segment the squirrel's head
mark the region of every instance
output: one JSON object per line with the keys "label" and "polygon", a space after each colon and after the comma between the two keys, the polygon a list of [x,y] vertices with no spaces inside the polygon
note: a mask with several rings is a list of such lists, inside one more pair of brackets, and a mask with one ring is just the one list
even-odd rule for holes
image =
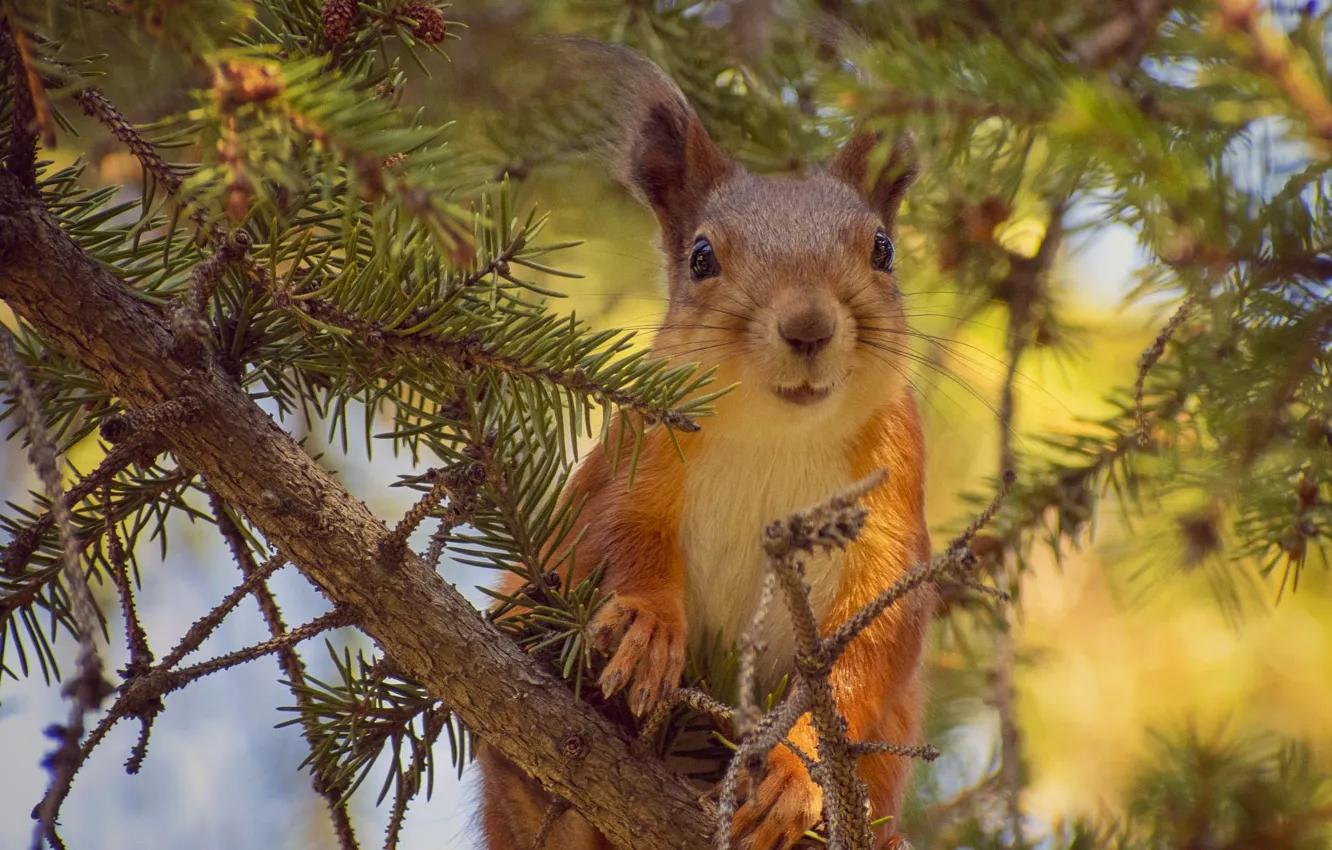
{"label": "squirrel's head", "polygon": [[767,420],[817,424],[835,416],[847,421],[866,417],[905,390],[908,354],[905,319],[894,273],[893,228],[903,196],[915,177],[914,156],[908,139],[882,151],[879,136],[865,132],[853,137],[825,169],[806,178],[761,177],[747,172],[716,146],[677,87],[653,64],[625,49],[583,42],[614,82],[619,127],[612,145],[616,177],[653,210],[660,224],[669,286],[669,310],[654,347],[656,353],[717,368],[720,382],[741,384],[723,403],[744,408]]}
{"label": "squirrel's head", "polygon": [[713,144],[690,109],[664,106],[651,111],[640,133],[631,175],[661,224],[669,287],[669,310],[655,346],[660,353],[717,367],[721,381],[740,381],[737,403],[782,419],[798,415],[809,421],[875,410],[904,388],[907,346],[905,319],[894,273],[893,227],[900,202],[914,176],[908,144],[896,144],[884,165],[872,174],[870,162],[880,140],[870,133],[853,137],[826,170],[804,179],[754,176],[730,161]]}

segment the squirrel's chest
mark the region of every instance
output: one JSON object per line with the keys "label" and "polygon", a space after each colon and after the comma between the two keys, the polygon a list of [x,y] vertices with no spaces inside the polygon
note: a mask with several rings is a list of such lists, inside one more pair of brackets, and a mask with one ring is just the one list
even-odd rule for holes
{"label": "squirrel's chest", "polygon": [[[689,461],[678,542],[686,571],[686,613],[691,643],[698,647],[719,637],[724,648],[733,644],[749,623],[767,564],[761,543],[764,527],[796,510],[817,504],[852,482],[847,457],[834,447],[818,447],[820,441],[807,438],[776,443],[764,440],[717,442]],[[776,597],[766,619],[763,639],[768,648],[760,660],[760,670],[774,674],[790,669],[794,650],[790,620],[783,600]],[[812,557],[805,566],[816,614],[822,619],[838,588],[843,555],[839,553]]]}

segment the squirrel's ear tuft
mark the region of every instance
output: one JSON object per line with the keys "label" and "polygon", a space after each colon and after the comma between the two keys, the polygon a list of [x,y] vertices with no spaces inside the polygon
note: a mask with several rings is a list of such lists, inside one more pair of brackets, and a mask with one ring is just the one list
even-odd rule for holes
{"label": "squirrel's ear tuft", "polygon": [[887,152],[882,149],[883,136],[872,132],[861,132],[849,139],[827,169],[836,178],[850,185],[881,218],[886,228],[891,232],[904,195],[918,175],[917,159],[913,137],[909,134],[901,135]]}
{"label": "squirrel's ear tuft", "polygon": [[543,89],[540,109],[565,113],[558,124],[580,127],[580,144],[602,160],[617,181],[654,210],[671,246],[691,237],[703,203],[713,188],[735,168],[709,137],[700,120],[676,84],[659,66],[628,48],[574,35],[542,40],[543,48],[550,50],[535,61],[546,61],[549,84]]}
{"label": "squirrel's ear tuft", "polygon": [[668,239],[676,242],[689,237],[707,196],[732,170],[732,163],[713,143],[695,113],[678,93],[651,103],[637,128],[630,130],[632,140],[621,179],[653,208]]}

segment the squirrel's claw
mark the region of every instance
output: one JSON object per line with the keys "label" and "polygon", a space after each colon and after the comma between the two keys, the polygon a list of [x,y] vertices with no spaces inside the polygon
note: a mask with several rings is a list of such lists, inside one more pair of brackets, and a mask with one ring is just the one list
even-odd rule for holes
{"label": "squirrel's claw", "polygon": [[608,699],[632,681],[628,705],[637,717],[647,715],[678,684],[685,662],[685,625],[682,611],[663,611],[640,597],[626,596],[612,598],[597,614],[591,625],[594,642],[601,650],[614,652],[600,679],[601,691]]}
{"label": "squirrel's claw", "polygon": [[793,846],[805,832],[816,824],[822,811],[823,791],[813,781],[797,756],[780,745],[769,754],[768,768],[753,800],[742,805],[733,819],[732,834],[745,850],[776,850]]}

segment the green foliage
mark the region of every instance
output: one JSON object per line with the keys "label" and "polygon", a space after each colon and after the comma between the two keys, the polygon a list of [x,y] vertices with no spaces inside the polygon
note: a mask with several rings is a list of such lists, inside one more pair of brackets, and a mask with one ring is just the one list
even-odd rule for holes
{"label": "green foliage", "polygon": [[472,737],[440,702],[429,697],[419,683],[376,669],[358,653],[354,663],[348,648],[340,654],[328,643],[328,649],[339,678],[330,684],[310,676],[302,683],[287,682],[303,706],[283,708],[301,715],[278,726],[306,725],[312,748],[302,767],[310,766],[328,786],[342,790],[343,799],[348,799],[359,788],[386,750],[392,763],[376,800],[381,803],[391,789],[410,785],[412,794],[421,788],[430,796],[435,774],[434,746],[441,734],[446,731],[454,767],[461,772],[476,745]]}
{"label": "green foliage", "polygon": [[[1077,337],[1055,266],[1061,242],[1112,219],[1134,229],[1144,258],[1136,300],[1189,305],[1134,389],[1117,391],[1103,416],[1025,441],[1014,491],[986,535],[982,562],[1016,592],[1035,551],[1081,545],[1107,507],[1136,522],[1144,510],[1160,514],[1164,531],[1142,536],[1159,572],[1206,570],[1220,601],[1237,611],[1252,563],[1272,579],[1257,592],[1292,593],[1332,532],[1332,337],[1328,119],[1328,9],[1257,19],[1190,0],[1142,20],[1113,4],[1053,0],[1016,4],[793,2],[741,4],[571,1],[475,5],[452,12],[477,25],[454,44],[488,77],[546,31],[577,31],[631,44],[673,74],[723,148],[758,172],[802,172],[818,166],[855,125],[914,137],[924,170],[901,219],[899,266],[908,293],[948,292],[943,333],[910,332],[897,352],[917,361],[916,384],[988,363],[951,337],[970,325],[1000,320],[1014,373],[1033,350],[1068,357]],[[599,664],[585,628],[603,597],[594,579],[569,587],[563,543],[573,543],[579,506],[559,499],[583,440],[636,441],[649,427],[686,428],[708,412],[710,375],[646,356],[634,334],[596,330],[559,306],[558,279],[572,276],[523,182],[584,151],[581,125],[513,113],[511,101],[466,91],[466,62],[441,65],[443,48],[399,2],[347,4],[346,33],[333,32],[317,0],[183,3],[63,4],[3,2],[6,38],[0,45],[0,154],[11,172],[31,142],[18,115],[29,96],[42,134],[91,129],[69,105],[80,104],[140,160],[145,181],[134,201],[97,182],[88,164],[41,164],[36,179],[45,205],[87,252],[174,320],[200,310],[206,346],[246,392],[349,452],[349,416],[364,417],[367,453],[379,445],[425,466],[479,469],[475,491],[428,507],[453,560],[518,573],[512,592],[493,591],[495,624],[593,703]],[[1326,839],[1326,781],[1304,751],[1191,742],[1164,744],[1138,785],[1125,824],[1050,827],[1046,847],[1181,847],[1204,833],[1215,846],[1311,847]],[[330,646],[338,676],[291,683],[315,776],[345,799],[387,758],[386,782],[405,799],[430,786],[435,741],[447,731],[457,769],[467,762],[466,730],[413,682]],[[147,540],[166,550],[169,515],[218,522],[192,473],[165,456],[114,451],[100,477],[75,470],[74,520],[94,581],[112,575],[104,535],[108,518],[120,528],[132,560]],[[73,626],[56,564],[59,545],[42,496],[0,511],[8,546],[0,576],[0,676],[59,675],[51,639]],[[96,430],[126,411],[108,389],[19,323],[20,356],[44,397],[43,419],[64,452],[90,451]],[[985,598],[951,587],[945,645],[963,648],[972,669],[949,683],[940,736],[969,722],[1010,624]],[[1018,847],[1021,827],[1007,810],[999,754],[970,789],[966,811],[937,830],[937,846]],[[103,30],[141,47],[158,63],[154,96],[126,106],[141,125],[74,99],[94,80],[117,97],[137,84],[115,56],[88,56]],[[658,752],[720,761],[728,751],[714,724],[681,707],[659,731]],[[734,700],[735,653],[720,646],[690,661],[687,682],[724,701]],[[945,806],[940,783],[923,782],[921,808]],[[435,480],[423,474],[400,482],[425,493]],[[19,423],[8,395],[0,420]],[[939,317],[911,306],[912,321]]]}

